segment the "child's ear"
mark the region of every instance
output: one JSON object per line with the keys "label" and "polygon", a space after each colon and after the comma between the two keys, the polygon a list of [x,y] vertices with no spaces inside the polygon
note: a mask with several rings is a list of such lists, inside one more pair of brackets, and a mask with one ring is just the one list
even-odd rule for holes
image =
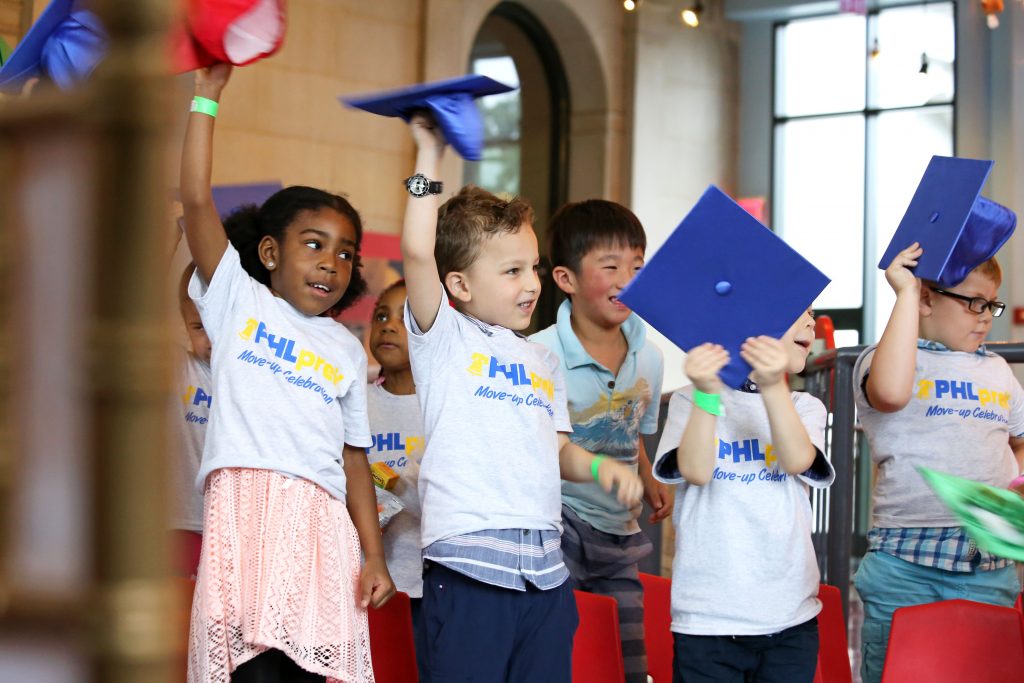
{"label": "child's ear", "polygon": [[452,297],[463,303],[469,303],[472,299],[468,281],[463,273],[454,271],[448,273],[444,279],[445,287]]}
{"label": "child's ear", "polygon": [[564,266],[556,266],[552,271],[552,277],[555,283],[562,291],[568,295],[576,294],[577,287],[575,274],[571,270]]}
{"label": "child's ear", "polygon": [[933,291],[924,283],[920,283],[920,289],[919,312],[920,317],[926,317],[930,316],[932,309]]}
{"label": "child's ear", "polygon": [[272,271],[276,269],[280,263],[279,252],[279,246],[276,240],[272,237],[268,235],[262,238],[258,244],[257,251],[260,260],[263,265],[268,271]]}

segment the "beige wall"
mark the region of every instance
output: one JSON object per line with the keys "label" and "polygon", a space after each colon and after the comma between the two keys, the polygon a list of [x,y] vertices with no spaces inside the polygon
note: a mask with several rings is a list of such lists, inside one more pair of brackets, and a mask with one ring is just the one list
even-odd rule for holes
{"label": "beige wall", "polygon": [[[639,14],[635,66],[635,111],[633,116],[632,206],[648,233],[648,259],[655,252],[711,183],[732,194],[736,189],[738,146],[738,54],[737,27],[721,18],[715,11],[706,11],[700,30],[689,29],[681,25],[675,8],[647,3]],[[683,352],[652,330],[651,337],[665,354],[664,390],[669,391],[687,382],[682,371]],[[716,10],[718,6],[708,3],[708,10]]]}

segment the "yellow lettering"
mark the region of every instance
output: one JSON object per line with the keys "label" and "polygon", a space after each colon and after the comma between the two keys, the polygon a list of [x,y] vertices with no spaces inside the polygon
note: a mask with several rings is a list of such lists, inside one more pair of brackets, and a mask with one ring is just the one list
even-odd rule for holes
{"label": "yellow lettering", "polygon": [[195,387],[190,385],[187,389],[185,393],[181,397],[182,403],[187,406],[189,402],[195,391]]}
{"label": "yellow lettering", "polygon": [[406,438],[405,451],[406,455],[412,455],[422,450],[424,443],[424,437],[411,436]]}
{"label": "yellow lettering", "polygon": [[771,470],[777,462],[777,458],[774,454],[774,449],[773,445],[769,444],[766,446],[765,457],[766,467]]}
{"label": "yellow lettering", "polygon": [[313,352],[306,350],[301,350],[295,366],[296,371],[302,370],[303,368],[312,366],[317,356]]}
{"label": "yellow lettering", "polygon": [[490,357],[486,355],[477,353],[473,353],[471,357],[472,362],[467,371],[471,374],[477,376],[482,376],[484,364],[489,362]]}
{"label": "yellow lettering", "polygon": [[916,397],[920,399],[928,398],[934,386],[934,382],[930,380],[920,380],[918,386],[918,392]]}
{"label": "yellow lettering", "polygon": [[258,321],[252,318],[248,319],[244,328],[239,334],[240,337],[245,340],[251,340],[258,326]]}

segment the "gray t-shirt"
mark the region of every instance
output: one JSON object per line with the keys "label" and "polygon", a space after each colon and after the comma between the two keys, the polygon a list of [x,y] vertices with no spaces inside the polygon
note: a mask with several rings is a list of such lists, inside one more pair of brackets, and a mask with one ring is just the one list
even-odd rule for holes
{"label": "gray t-shirt", "polygon": [[415,394],[398,395],[388,392],[383,386],[371,384],[367,392],[367,405],[373,445],[367,450],[369,463],[383,462],[398,474],[399,479],[392,491],[406,507],[394,517],[383,531],[383,542],[388,568],[398,590],[405,592],[414,598],[422,597],[422,565],[420,539],[420,508],[418,492],[419,465],[424,446],[423,425],[419,402]]}
{"label": "gray t-shirt", "polygon": [[170,528],[201,532],[203,527],[203,493],[195,484],[200,467],[209,418],[213,402],[212,379],[210,366],[190,352],[182,350],[176,360],[175,386],[171,400],[171,422],[175,437],[171,468],[171,509]]}
{"label": "gray t-shirt", "polygon": [[774,455],[768,416],[760,395],[725,389],[720,397],[725,414],[717,420],[716,443],[717,462],[712,480],[702,487],[688,484],[679,473],[675,455],[693,405],[691,385],[672,395],[667,419],[653,468],[659,481],[678,484],[676,499],[676,539],[672,586],[672,631],[692,635],[766,635],[809,621],[822,609],[817,594],[820,577],[811,540],[812,522],[808,485],[821,488],[831,485],[836,473],[822,454],[827,411],[819,400],[802,392],[792,392],[793,403],[819,455],[809,471],[795,477],[782,472]]}
{"label": "gray t-shirt", "polygon": [[423,548],[440,539],[488,529],[548,529],[561,531],[560,475],[557,432],[571,432],[564,385],[557,356],[542,345],[531,342],[507,328],[487,324],[460,313],[450,306],[442,286],[438,281],[438,316],[426,334],[418,328],[407,304],[405,314],[411,364],[424,419],[427,446],[421,464],[419,490],[422,510],[421,541]]}
{"label": "gray t-shirt", "polygon": [[918,349],[911,400],[902,410],[892,413],[880,413],[868,404],[862,385],[870,368],[876,346],[871,346],[863,352],[854,367],[855,396],[861,423],[869,441],[872,458],[878,469],[873,496],[873,526],[887,528],[960,526],[959,522],[922,478],[917,468],[923,466],[999,487],[1005,487],[1019,472],[1008,438],[1024,434],[1024,392],[1005,361],[994,354]]}
{"label": "gray t-shirt", "polygon": [[241,266],[237,251],[229,244],[208,286],[195,272],[188,286],[213,346],[212,365],[214,391],[218,398],[213,405],[197,486],[201,488],[209,472],[224,467],[268,469],[313,482],[341,501],[346,499],[346,479],[342,464],[344,444],[363,449],[371,445],[366,409],[366,357],[361,343],[341,324],[328,317],[306,316],[248,275]]}

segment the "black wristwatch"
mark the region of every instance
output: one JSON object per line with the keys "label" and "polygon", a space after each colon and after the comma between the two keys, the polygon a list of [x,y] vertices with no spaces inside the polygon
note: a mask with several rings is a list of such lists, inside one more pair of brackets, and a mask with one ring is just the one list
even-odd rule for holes
{"label": "black wristwatch", "polygon": [[430,195],[437,195],[442,193],[443,187],[443,183],[439,181],[434,181],[427,178],[421,174],[415,174],[404,181],[408,192],[414,197],[420,198]]}

